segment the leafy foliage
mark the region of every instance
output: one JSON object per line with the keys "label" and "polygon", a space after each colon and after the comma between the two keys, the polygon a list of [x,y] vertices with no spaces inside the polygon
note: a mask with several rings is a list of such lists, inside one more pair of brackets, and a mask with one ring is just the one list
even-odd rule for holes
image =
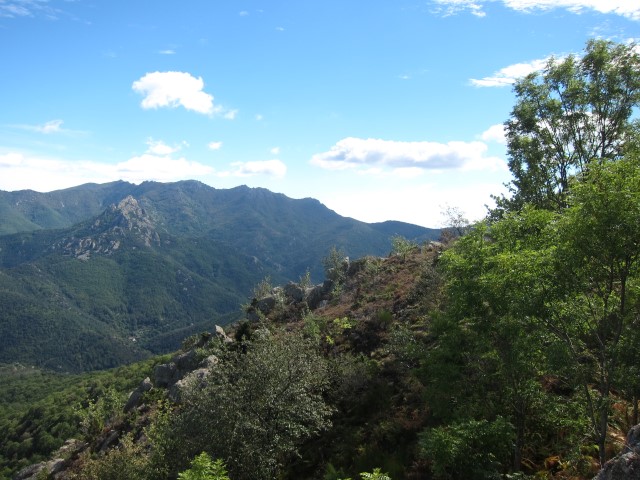
{"label": "leafy foliage", "polygon": [[563,59],[551,59],[543,71],[533,73],[515,83],[516,104],[506,125],[510,169],[514,177],[510,185],[512,197],[498,199],[499,210],[518,210],[528,203],[540,208],[556,210],[565,207],[572,176],[588,172],[591,166],[617,160],[623,156],[625,143],[634,137],[637,126],[631,119],[633,111],[640,101],[640,56],[633,45],[619,44],[603,40],[592,40],[587,43],[583,57],[571,55]]}
{"label": "leafy foliage", "polygon": [[191,467],[187,470],[178,474],[178,480],[229,480],[226,469],[222,460],[218,459],[214,461],[211,458],[206,452],[202,452],[200,455],[196,456],[191,463]]}

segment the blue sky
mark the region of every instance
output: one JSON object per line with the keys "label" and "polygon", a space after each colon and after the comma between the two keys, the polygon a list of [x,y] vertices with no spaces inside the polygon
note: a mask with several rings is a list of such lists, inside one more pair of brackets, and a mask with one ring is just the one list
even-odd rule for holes
{"label": "blue sky", "polygon": [[342,215],[369,222],[395,219],[426,226],[440,226],[446,206],[460,208],[471,219],[481,218],[490,199],[510,178],[501,127],[515,102],[511,87],[514,79],[541,67],[551,55],[579,54],[590,37],[626,42],[640,40],[640,2],[633,0],[321,0],[286,1],[230,0],[0,0],[0,189],[49,191],[89,182],[197,179],[219,189],[243,184],[270,189],[293,198],[313,197]]}

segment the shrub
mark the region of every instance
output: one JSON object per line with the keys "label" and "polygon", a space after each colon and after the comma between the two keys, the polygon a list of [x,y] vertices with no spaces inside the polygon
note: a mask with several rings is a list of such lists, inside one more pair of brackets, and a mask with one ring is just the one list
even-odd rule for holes
{"label": "shrub", "polygon": [[478,479],[491,480],[501,478],[500,472],[509,463],[509,459],[513,449],[513,439],[514,435],[512,425],[502,417],[498,417],[494,421],[480,420],[470,420],[427,430],[420,435],[419,444],[421,456],[430,461],[433,478],[437,480]]}

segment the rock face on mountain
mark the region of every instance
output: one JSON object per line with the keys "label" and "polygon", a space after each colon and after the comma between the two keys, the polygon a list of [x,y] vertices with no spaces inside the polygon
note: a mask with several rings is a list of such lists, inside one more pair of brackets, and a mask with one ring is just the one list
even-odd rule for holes
{"label": "rock face on mountain", "polygon": [[628,432],[624,448],[620,454],[606,463],[594,480],[640,480],[640,425],[636,425]]}
{"label": "rock face on mountain", "polygon": [[160,237],[150,217],[145,210],[133,196],[129,195],[116,205],[112,204],[106,211],[95,219],[89,228],[83,228],[76,232],[72,236],[64,238],[55,244],[51,249],[62,251],[64,255],[72,256],[81,260],[88,260],[92,254],[111,255],[120,248],[124,239],[129,239],[132,243],[148,247],[160,245]]}

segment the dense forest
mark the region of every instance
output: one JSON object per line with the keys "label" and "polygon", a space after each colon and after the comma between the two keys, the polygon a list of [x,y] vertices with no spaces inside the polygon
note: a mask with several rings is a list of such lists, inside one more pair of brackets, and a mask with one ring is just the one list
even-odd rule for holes
{"label": "dense forest", "polygon": [[[505,126],[512,180],[509,195],[499,198],[485,220],[471,225],[455,212],[441,242],[418,244],[396,236],[390,255],[348,261],[338,248],[324,257],[325,284],[313,287],[308,278],[277,288],[265,278],[245,307],[248,319],[213,335],[203,334],[184,340],[183,349],[138,387],[139,401],[124,407],[130,385],[115,385],[102,395],[78,401],[78,426],[84,442],[64,455],[56,472],[47,462],[23,478],[128,479],[266,479],[284,478],[350,479],[590,479],[603,467],[620,472],[608,462],[624,449],[627,430],[638,423],[640,317],[640,125],[634,116],[640,103],[640,55],[636,46],[597,40],[588,42],[582,55],[549,60],[545,68],[515,83],[515,106]],[[14,435],[11,452],[3,447],[6,472],[15,472],[17,456],[48,453],[21,442],[35,434],[19,435],[18,423],[3,422]],[[639,478],[640,451],[624,465],[636,474],[614,477],[603,472],[598,478]],[[184,363],[193,367],[179,379],[163,380],[163,372]],[[49,439],[49,447],[61,445],[61,436]]]}

